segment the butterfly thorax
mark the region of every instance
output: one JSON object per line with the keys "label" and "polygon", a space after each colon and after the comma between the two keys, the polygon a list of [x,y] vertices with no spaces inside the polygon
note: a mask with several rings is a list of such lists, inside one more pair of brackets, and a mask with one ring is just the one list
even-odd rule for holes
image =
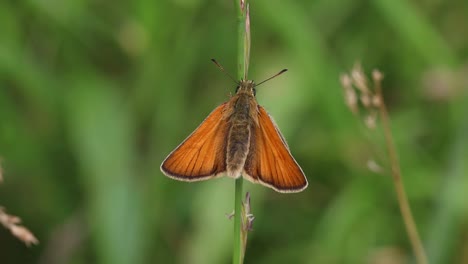
{"label": "butterfly thorax", "polygon": [[226,158],[227,172],[228,176],[236,178],[240,177],[248,154],[250,145],[251,129],[252,124],[256,123],[257,103],[254,96],[254,89],[253,91],[254,83],[251,81],[241,81],[236,94],[230,101],[230,110],[231,114],[229,120],[230,128],[227,140],[227,149]]}

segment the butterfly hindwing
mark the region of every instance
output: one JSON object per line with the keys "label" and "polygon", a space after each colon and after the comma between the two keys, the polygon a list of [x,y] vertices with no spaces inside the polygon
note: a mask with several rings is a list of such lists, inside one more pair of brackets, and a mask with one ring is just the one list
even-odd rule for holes
{"label": "butterfly hindwing", "polygon": [[254,182],[258,182],[271,188],[279,192],[299,192],[305,189],[308,185],[307,180],[302,170],[292,156],[286,142],[272,119],[263,107],[258,106],[258,123],[252,125],[252,131],[250,147],[250,151],[245,164],[244,169],[245,176],[250,180]]}

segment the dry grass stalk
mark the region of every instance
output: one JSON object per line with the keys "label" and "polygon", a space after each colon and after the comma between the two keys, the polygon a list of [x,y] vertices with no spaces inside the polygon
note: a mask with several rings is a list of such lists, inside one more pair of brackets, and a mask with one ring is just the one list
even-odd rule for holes
{"label": "dry grass stalk", "polygon": [[28,246],[35,245],[39,243],[38,239],[34,236],[30,230],[25,227],[21,225],[21,220],[19,217],[7,214],[4,208],[0,206],[0,223],[6,228],[16,237],[23,242]]}
{"label": "dry grass stalk", "polygon": [[[38,239],[34,236],[30,230],[25,227],[21,225],[21,220],[19,217],[7,214],[4,208],[0,206],[0,224],[2,225],[12,233],[16,237],[20,240],[24,242],[27,246],[34,245],[39,243]],[[3,170],[0,164],[0,184],[3,180]]]}
{"label": "dry grass stalk", "polygon": [[[370,129],[374,129],[377,125],[378,118],[383,129],[386,145],[388,155],[389,165],[395,188],[400,209],[407,233],[413,249],[418,264],[427,264],[428,262],[426,254],[418,233],[403,184],[397,153],[390,126],[390,120],[384,100],[383,96],[381,83],[383,79],[383,74],[377,70],[372,71],[372,87],[371,87],[360,65],[356,64],[349,75],[346,74],[342,75],[341,80],[344,91],[345,100],[348,107],[353,113],[359,116],[359,101],[352,98],[358,98],[364,109],[363,122]],[[368,165],[370,169],[375,171],[378,165],[374,162]],[[380,165],[377,171],[382,171]]]}

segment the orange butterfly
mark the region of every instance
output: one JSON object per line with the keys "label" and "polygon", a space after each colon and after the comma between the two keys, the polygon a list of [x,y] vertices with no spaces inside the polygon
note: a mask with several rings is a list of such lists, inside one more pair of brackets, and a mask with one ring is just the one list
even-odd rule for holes
{"label": "orange butterfly", "polygon": [[[259,183],[283,193],[294,192],[299,192],[305,189],[308,184],[307,180],[302,170],[290,153],[289,148],[284,138],[272,119],[263,107],[258,104],[255,98],[256,84],[250,80],[240,80],[237,87],[236,94],[215,109],[186,140],[181,143],[162,163],[161,170],[167,176],[177,180],[186,181],[199,181],[218,177],[225,173],[230,177],[237,178],[242,176],[254,183]],[[287,69],[260,83],[264,82],[283,73]],[[213,60],[219,67],[223,69],[217,62]]]}

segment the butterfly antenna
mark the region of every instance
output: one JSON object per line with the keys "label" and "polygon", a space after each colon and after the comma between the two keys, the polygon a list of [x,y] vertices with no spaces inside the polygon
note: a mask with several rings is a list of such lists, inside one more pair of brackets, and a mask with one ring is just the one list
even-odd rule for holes
{"label": "butterfly antenna", "polygon": [[255,85],[256,87],[276,77],[282,74],[288,70],[289,69],[284,69],[282,70],[276,74],[269,78]]}
{"label": "butterfly antenna", "polygon": [[220,68],[220,71],[221,69],[223,73],[224,73],[232,80],[237,84],[239,84],[237,80],[232,77],[215,59],[211,59],[212,62],[219,68]]}

